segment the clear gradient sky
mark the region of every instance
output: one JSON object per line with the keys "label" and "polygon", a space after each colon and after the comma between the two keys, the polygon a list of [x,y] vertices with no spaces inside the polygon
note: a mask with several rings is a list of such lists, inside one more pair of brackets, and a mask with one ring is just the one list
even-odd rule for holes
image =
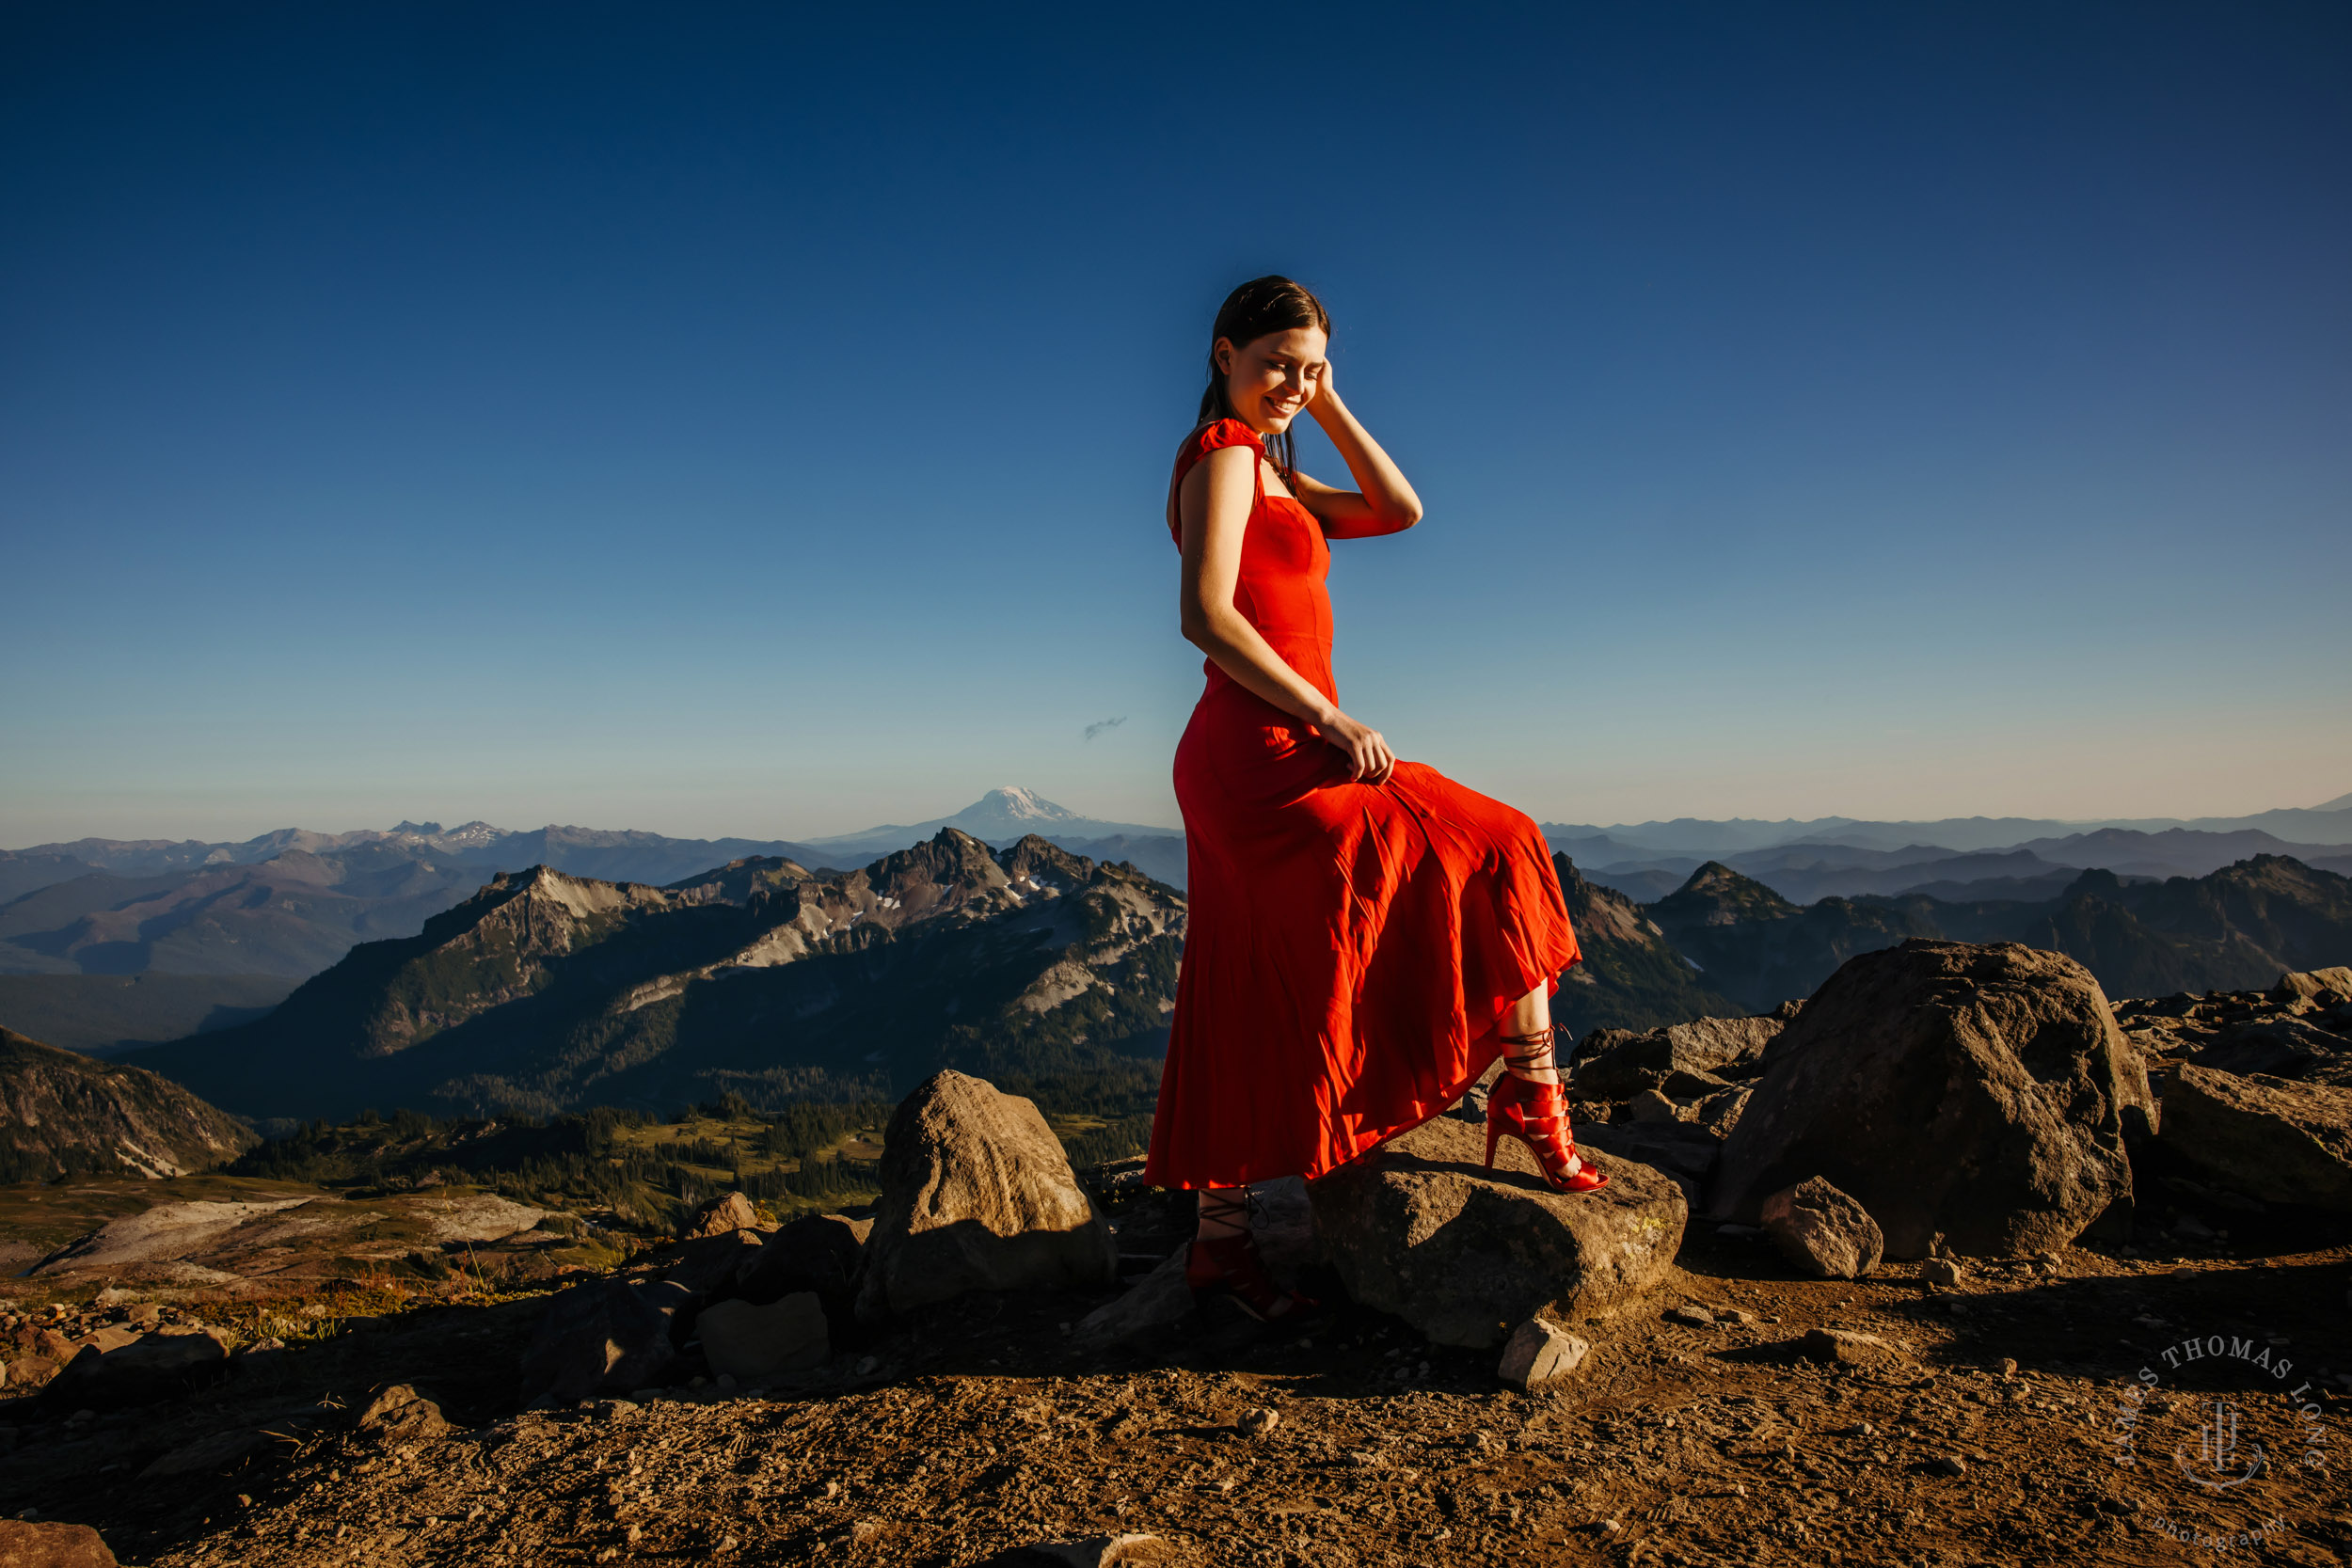
{"label": "clear gradient sky", "polygon": [[[2322,4],[1662,4],[1509,8],[787,8],[764,5],[77,4],[0,17],[0,843],[386,826],[401,816],[801,837],[942,815],[1005,783],[1105,818],[1174,823],[1168,758],[1199,688],[1160,514],[1170,454],[1192,417],[1209,317],[1232,283],[1279,269],[1317,286],[1334,312],[1337,382],[1428,504],[1413,533],[1335,552],[1341,699],[1411,755],[1552,821],[1680,816],[2197,816],[2312,804],[2352,789],[2352,7]],[[1345,478],[1313,438],[1309,471]]]}

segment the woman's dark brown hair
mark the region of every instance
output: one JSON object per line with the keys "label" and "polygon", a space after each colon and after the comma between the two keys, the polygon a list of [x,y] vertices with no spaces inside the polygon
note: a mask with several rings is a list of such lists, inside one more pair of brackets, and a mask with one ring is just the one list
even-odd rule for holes
{"label": "woman's dark brown hair", "polygon": [[[1314,293],[1286,277],[1271,275],[1243,283],[1228,296],[1215,319],[1208,358],[1209,381],[1200,402],[1197,430],[1220,420],[1236,417],[1229,398],[1227,374],[1217,365],[1215,345],[1219,339],[1229,341],[1236,351],[1265,336],[1311,326],[1329,337],[1331,323]],[[1286,483],[1295,489],[1294,446],[1288,430],[1264,439],[1267,455]]]}

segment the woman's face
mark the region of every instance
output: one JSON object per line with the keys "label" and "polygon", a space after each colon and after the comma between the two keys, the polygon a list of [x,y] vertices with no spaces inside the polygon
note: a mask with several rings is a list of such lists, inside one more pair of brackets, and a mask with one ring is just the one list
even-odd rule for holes
{"label": "woman's face", "polygon": [[1301,327],[1262,337],[1237,348],[1228,339],[1218,339],[1215,346],[1218,367],[1227,374],[1229,397],[1237,418],[1262,435],[1284,432],[1320,389],[1327,365],[1326,334],[1315,327]]}

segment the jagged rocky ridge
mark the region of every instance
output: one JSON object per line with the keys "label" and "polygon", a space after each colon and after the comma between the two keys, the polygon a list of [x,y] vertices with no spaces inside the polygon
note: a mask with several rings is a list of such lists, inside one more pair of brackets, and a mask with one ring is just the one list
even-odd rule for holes
{"label": "jagged rocky ridge", "polygon": [[801,1097],[895,1092],[946,1066],[961,1066],[1010,1084],[1041,1074],[1104,1075],[1149,1094],[1164,1042],[1184,920],[1183,897],[1135,870],[1076,857],[1033,835],[1000,851],[953,829],[855,872],[818,875],[786,858],[745,859],[663,888],[568,877],[543,867],[496,879],[413,938],[363,944],[258,1022],[131,1056],[253,1117],[344,1116],[364,1107],[546,1114],[593,1103],[664,1108],[732,1090],[761,1106]]}
{"label": "jagged rocky ridge", "polygon": [[0,1182],[97,1175],[171,1176],[214,1166],[259,1142],[253,1130],[167,1079],[138,1068],[101,1062],[0,1028]]}

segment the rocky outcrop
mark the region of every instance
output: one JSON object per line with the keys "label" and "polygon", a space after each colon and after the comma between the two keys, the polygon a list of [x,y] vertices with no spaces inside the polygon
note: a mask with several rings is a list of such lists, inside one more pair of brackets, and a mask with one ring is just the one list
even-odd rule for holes
{"label": "rocky outcrop", "polygon": [[2231,1030],[2223,1038],[2198,1051],[2189,1060],[2199,1067],[2248,1076],[2259,1075],[2352,1087],[2352,1038],[2296,1017],[2280,1016],[2249,1022]]}
{"label": "rocky outcrop", "polygon": [[2297,1002],[2324,1006],[2352,1002],[2352,966],[2333,966],[2309,972],[2289,972],[2281,974],[2272,990],[2272,999],[2286,1004]]}
{"label": "rocky outcrop", "polygon": [[1710,1202],[1719,1216],[1754,1223],[1767,1196],[1819,1175],[1858,1200],[1882,1229],[1888,1256],[1919,1259],[1937,1247],[1968,1256],[2006,1256],[2066,1245],[2133,1190],[2123,1137],[2151,1117],[2145,1084],[2093,977],[2071,958],[2010,943],[1987,945],[1915,941],[1846,962],[1766,1053],[1766,1069],[1724,1147]]}
{"label": "rocky outcrop", "polygon": [[1436,1343],[1479,1348],[1498,1345],[1512,1327],[1542,1314],[1568,1320],[1609,1315],[1651,1291],[1671,1268],[1689,1212],[1681,1191],[1660,1172],[1598,1152],[1588,1156],[1612,1180],[1597,1194],[1561,1195],[1543,1185],[1533,1159],[1517,1141],[1505,1144],[1495,1171],[1484,1170],[1484,1136],[1459,1120],[1441,1117],[1393,1139],[1309,1185],[1315,1227],[1325,1254],[1358,1304],[1398,1315]]}
{"label": "rocky outcrop", "polygon": [[380,1266],[424,1256],[440,1267],[445,1246],[506,1242],[514,1248],[502,1258],[532,1263],[541,1278],[552,1272],[543,1254],[561,1237],[532,1231],[546,1212],[484,1193],[451,1198],[403,1193],[353,1201],[331,1196],[229,1202],[199,1200],[162,1204],[116,1219],[44,1259],[32,1272],[42,1280],[60,1287],[95,1279],[169,1286],[230,1286],[262,1275],[280,1287],[299,1278],[323,1279],[347,1275],[354,1260]]}
{"label": "rocky outcrop", "polygon": [[695,1320],[704,1355],[713,1373],[731,1375],[740,1382],[753,1384],[820,1364],[831,1352],[828,1323],[820,1302],[815,1293],[801,1291],[762,1306],[737,1299],[722,1302],[704,1309]]}
{"label": "rocky outcrop", "polygon": [[1659,1119],[1613,1124],[1578,1124],[1572,1132],[1579,1148],[1589,1148],[1650,1166],[1677,1180],[1694,1207],[1703,1202],[1708,1184],[1718,1164],[1723,1145],[1721,1136],[1708,1127],[1678,1119]]}
{"label": "rocky outcrop", "polygon": [[836,1213],[802,1216],[767,1236],[759,1252],[737,1275],[734,1293],[756,1305],[765,1305],[788,1294],[804,1291],[818,1295],[832,1311],[836,1303],[848,1306],[860,1267],[864,1236],[871,1230],[872,1221],[854,1221]]}
{"label": "rocky outcrop", "polygon": [[153,1072],[60,1050],[0,1027],[0,1181],[44,1180],[69,1176],[115,1175],[159,1178],[183,1175],[224,1163],[261,1141],[249,1127]]}
{"label": "rocky outcrop", "polygon": [[1194,1311],[1194,1302],[1186,1275],[1189,1243],[1179,1247],[1148,1275],[1117,1298],[1087,1314],[1078,1323],[1073,1337],[1082,1347],[1095,1348],[1144,1339],[1155,1332],[1182,1322]]}
{"label": "rocky outcrop", "polygon": [[1854,1279],[1868,1275],[1881,1263],[1883,1239],[1878,1227],[1861,1204],[1818,1176],[1765,1197],[1759,1214],[1764,1230],[1791,1262],[1817,1277]]}
{"label": "rocky outcrop", "polygon": [[149,1404],[178,1396],[215,1380],[227,1370],[228,1344],[213,1331],[192,1327],[181,1332],[162,1332],[128,1338],[128,1343],[87,1345],[68,1362],[40,1393],[44,1406],[55,1411],[119,1409]]}
{"label": "rocky outcrop", "polygon": [[117,1568],[118,1560],[97,1531],[87,1525],[0,1518],[0,1568]]}
{"label": "rocky outcrop", "polygon": [[693,1302],[692,1292],[673,1282],[633,1283],[607,1277],[573,1287],[551,1298],[521,1362],[524,1397],[567,1403],[592,1397],[623,1395],[661,1381],[676,1359],[672,1338],[674,1318]]}
{"label": "rocky outcrop", "polygon": [[2160,1142],[2238,1194],[2267,1201],[2352,1212],[2352,1088],[2259,1076],[2249,1078],[2184,1063],[2174,1069],[2165,1095]]}
{"label": "rocky outcrop", "polygon": [[951,1070],[935,1075],[899,1103],[885,1134],[875,1227],[866,1247],[857,1309],[864,1318],[901,1312],[975,1291],[1101,1289],[1116,1279],[1116,1244],[1053,1133],[1032,1101],[1002,1094],[985,1081]]}
{"label": "rocky outcrop", "polygon": [[1692,1098],[1722,1089],[1728,1081],[1747,1077],[1758,1070],[1766,1049],[1783,1031],[1797,1009],[1750,1017],[1704,1019],[1636,1034],[1626,1030],[1598,1030],[1580,1043],[1570,1064],[1573,1095],[1585,1100],[1624,1100],[1654,1088],[1676,1098]]}
{"label": "rocky outcrop", "polygon": [[755,1206],[742,1192],[734,1191],[703,1203],[689,1218],[679,1233],[683,1239],[691,1240],[713,1237],[746,1229],[763,1230],[774,1228],[762,1223]]}

